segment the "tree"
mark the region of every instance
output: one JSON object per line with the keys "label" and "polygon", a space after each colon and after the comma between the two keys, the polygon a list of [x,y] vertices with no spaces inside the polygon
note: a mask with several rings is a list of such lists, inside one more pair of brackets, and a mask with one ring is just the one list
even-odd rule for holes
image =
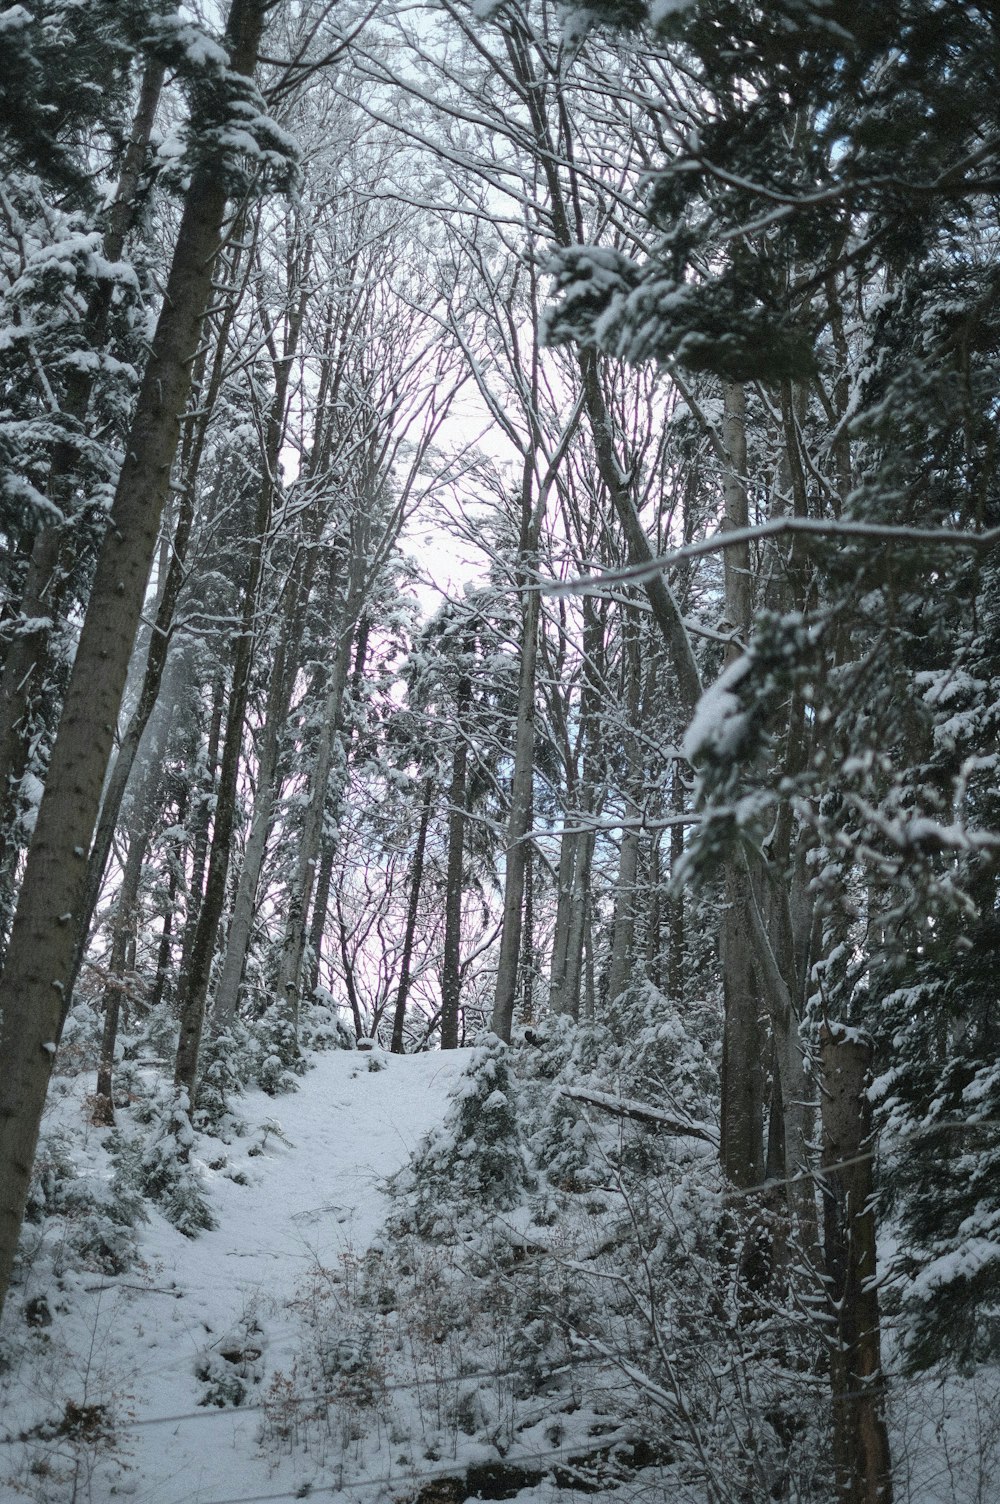
{"label": "tree", "polygon": [[16,911],[0,989],[4,1075],[0,1096],[0,1300],[6,1297],[50,1070],[68,997],[86,882],[86,864],[133,643],[140,617],[196,351],[229,196],[243,175],[226,136],[232,109],[238,105],[243,151],[256,151],[259,165],[277,164],[286,172],[288,144],[276,140],[251,82],[266,8],[262,0],[233,0],[224,49],[213,54],[192,135],[194,164],[164,298],[96,571]]}

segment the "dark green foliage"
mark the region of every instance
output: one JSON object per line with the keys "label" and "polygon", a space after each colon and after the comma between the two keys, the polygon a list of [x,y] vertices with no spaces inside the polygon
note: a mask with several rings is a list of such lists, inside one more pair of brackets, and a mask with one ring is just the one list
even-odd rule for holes
{"label": "dark green foliage", "polygon": [[57,0],[33,0],[30,5],[10,7],[0,21],[0,47],[4,56],[0,74],[0,159],[8,172],[19,171],[36,175],[76,203],[94,199],[93,164],[87,159],[94,131],[109,133],[105,141],[110,148],[121,143],[122,123],[114,114],[120,108],[134,54],[122,23],[128,13],[139,12],[140,6],[105,0],[83,5]]}
{"label": "dark green foliage", "polygon": [[253,80],[231,69],[225,49],[200,26],[173,12],[152,19],[144,39],[150,53],[170,69],[186,89],[190,100],[190,119],[185,136],[185,152],[178,172],[175,168],[170,175],[177,185],[199,164],[207,160],[226,179],[231,196],[290,188],[298,170],[298,145],[271,118],[261,94]]}
{"label": "dark green foliage", "polygon": [[996,1189],[1000,1176],[1000,1013],[996,985],[996,957],[1000,948],[1000,897],[995,876],[983,875],[979,888],[980,911],[975,920],[952,918],[927,929],[881,1004],[885,1072],[878,1085],[889,1163],[886,1181],[905,1233],[898,1265],[907,1278],[900,1291],[908,1360],[921,1368],[944,1356],[967,1363],[995,1359],[1000,1349],[1000,1213]]}

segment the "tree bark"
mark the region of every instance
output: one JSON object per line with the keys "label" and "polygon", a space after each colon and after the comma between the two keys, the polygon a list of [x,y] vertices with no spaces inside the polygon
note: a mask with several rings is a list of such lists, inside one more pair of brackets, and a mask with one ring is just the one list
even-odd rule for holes
{"label": "tree bark", "polygon": [[626,637],[624,642],[626,691],[625,695],[627,718],[627,777],[625,790],[626,824],[622,831],[608,979],[608,1003],[612,1004],[626,989],[631,979],[636,917],[637,881],[639,864],[640,834],[639,827],[642,763],[636,735],[639,719],[641,685],[637,623],[626,621]]}
{"label": "tree bark", "polygon": [[[194,171],[186,197],[163,305],[143,379],[70,680],[16,912],[0,990],[0,1058],[0,1307],[8,1290],[50,1073],[68,999],[86,890],[88,856],[171,473],[220,242],[227,201],[226,179],[213,161],[206,161]],[[249,76],[255,66],[266,0],[233,0],[227,36],[233,70]]]}
{"label": "tree bark", "polygon": [[94,1121],[105,1126],[114,1125],[113,1084],[114,1059],[123,995],[127,987],[126,974],[129,969],[128,952],[135,935],[142,870],[152,833],[151,827],[158,778],[154,775],[136,808],[133,832],[124,868],[114,916],[107,978],[104,990],[104,1020],[95,1094]]}
{"label": "tree bark", "polygon": [[885,1418],[885,1383],[881,1363],[874,1207],[873,1140],[866,1090],[870,1082],[870,1046],[831,1024],[821,1032],[824,1240],[829,1299],[836,1327],[830,1362],[834,1428],[834,1455],[839,1499],[845,1504],[892,1504],[891,1460]]}
{"label": "tree bark", "polygon": [[[29,560],[20,610],[21,618],[36,626],[15,636],[7,652],[0,681],[0,827],[5,845],[0,876],[0,931],[5,936],[13,899],[13,875],[18,861],[18,843],[13,838],[20,784],[27,767],[33,734],[32,702],[41,693],[52,668],[52,642],[76,553],[71,522],[40,528]],[[163,66],[152,62],[145,69],[131,134],[103,240],[103,255],[108,262],[119,261],[136,212],[138,191],[163,82]],[[57,507],[66,505],[78,454],[77,443],[65,438],[54,446],[47,491]],[[70,368],[61,404],[63,418],[83,427],[93,387],[93,375],[89,370]],[[105,340],[112,293],[111,280],[99,284],[92,295],[84,320],[84,337],[90,346],[99,346]]]}

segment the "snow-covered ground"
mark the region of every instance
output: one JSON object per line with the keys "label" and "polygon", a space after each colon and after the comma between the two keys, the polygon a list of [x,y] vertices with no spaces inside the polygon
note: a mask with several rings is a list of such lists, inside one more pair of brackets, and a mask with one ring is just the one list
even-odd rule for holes
{"label": "snow-covered ground", "polygon": [[[85,1273],[79,1256],[60,1257],[61,1217],[50,1216],[34,1263],[29,1255],[40,1224],[27,1228],[28,1264],[6,1307],[0,1352],[0,1504],[113,1504],[279,1504],[298,1497],[335,1498],[338,1504],[455,1504],[481,1485],[523,1504],[581,1504],[579,1461],[657,1439],[621,1493],[603,1472],[590,1474],[588,1504],[668,1498],[675,1504],[705,1504],[704,1481],[674,1465],[671,1395],[653,1403],[653,1424],[645,1428],[639,1405],[654,1388],[635,1366],[605,1361],[599,1319],[615,1320],[584,1298],[620,1277],[625,1245],[614,1241],[607,1268],[598,1257],[615,1217],[611,1184],[563,1195],[559,1219],[533,1224],[529,1201],[484,1223],[506,1244],[506,1264],[494,1281],[491,1250],[467,1229],[420,1239],[400,1231],[407,1193],[396,1196],[394,1232],[385,1236],[386,1180],[446,1114],[457,1079],[475,1057],[468,1051],[400,1057],[337,1050],[315,1056],[296,1093],[275,1098],[256,1091],[232,1103],[246,1129],[228,1143],[199,1137],[197,1167],[218,1226],[189,1240],[152,1207],[137,1228],[140,1258],[118,1277]],[[905,1375],[887,1331],[892,1439],[898,1504],[993,1504],[1000,1450],[996,1373]],[[44,1132],[66,1148],[82,1181],[106,1183],[108,1132],[88,1124],[92,1071],[55,1076]],[[583,1329],[597,1332],[591,1347],[571,1342],[557,1362],[543,1342],[530,1384],[518,1389],[509,1370],[528,1360],[511,1356],[531,1311],[554,1327],[581,1302]],[[444,1174],[452,1211],[469,1205],[447,1132],[422,1162],[419,1184]],[[679,1165],[679,1185],[702,1164],[700,1139]],[[479,1095],[489,1088],[490,1050],[479,1051]],[[610,1114],[598,1121],[613,1138],[620,1126]],[[486,1257],[486,1280],[469,1271]]]}
{"label": "snow-covered ground", "polygon": [[[367,1248],[385,1216],[384,1178],[400,1167],[425,1132],[443,1117],[449,1089],[469,1058],[461,1053],[378,1058],[384,1069],[370,1071],[366,1055],[336,1051],[318,1056],[296,1093],[276,1099],[254,1092],[239,1103],[241,1116],[258,1130],[228,1146],[227,1173],[205,1169],[219,1226],[191,1241],[180,1234],[154,1210],[140,1231],[142,1264],[119,1278],[74,1277],[49,1326],[37,1331],[16,1360],[21,1372],[10,1373],[2,1431],[10,1438],[46,1419],[64,1416],[67,1400],[79,1406],[85,1431],[89,1406],[103,1405],[118,1417],[116,1449],[109,1455],[95,1431],[92,1449],[56,1436],[0,1447],[0,1500],[29,1498],[64,1497],[55,1475],[74,1466],[77,1499],[95,1504],[125,1496],[139,1504],[212,1504],[251,1497],[280,1498],[302,1486],[302,1461],[261,1454],[259,1401],[275,1371],[290,1372],[298,1327],[290,1303],[311,1268],[331,1269]],[[205,1406],[206,1387],[195,1372],[207,1362],[224,1373],[241,1367],[220,1355],[240,1348],[259,1353],[243,1408]],[[54,1104],[54,1113],[82,1120],[82,1090]],[[233,1170],[248,1177],[244,1186],[231,1179]]]}

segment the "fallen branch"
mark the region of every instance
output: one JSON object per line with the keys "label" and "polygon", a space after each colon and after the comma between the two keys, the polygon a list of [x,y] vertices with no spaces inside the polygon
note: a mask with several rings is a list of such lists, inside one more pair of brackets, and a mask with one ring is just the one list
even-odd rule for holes
{"label": "fallen branch", "polygon": [[714,1131],[706,1125],[690,1122],[633,1099],[624,1099],[607,1094],[576,1087],[562,1086],[561,1093],[565,1096],[612,1113],[654,1126],[674,1135],[693,1137],[718,1148],[718,1138]]}

